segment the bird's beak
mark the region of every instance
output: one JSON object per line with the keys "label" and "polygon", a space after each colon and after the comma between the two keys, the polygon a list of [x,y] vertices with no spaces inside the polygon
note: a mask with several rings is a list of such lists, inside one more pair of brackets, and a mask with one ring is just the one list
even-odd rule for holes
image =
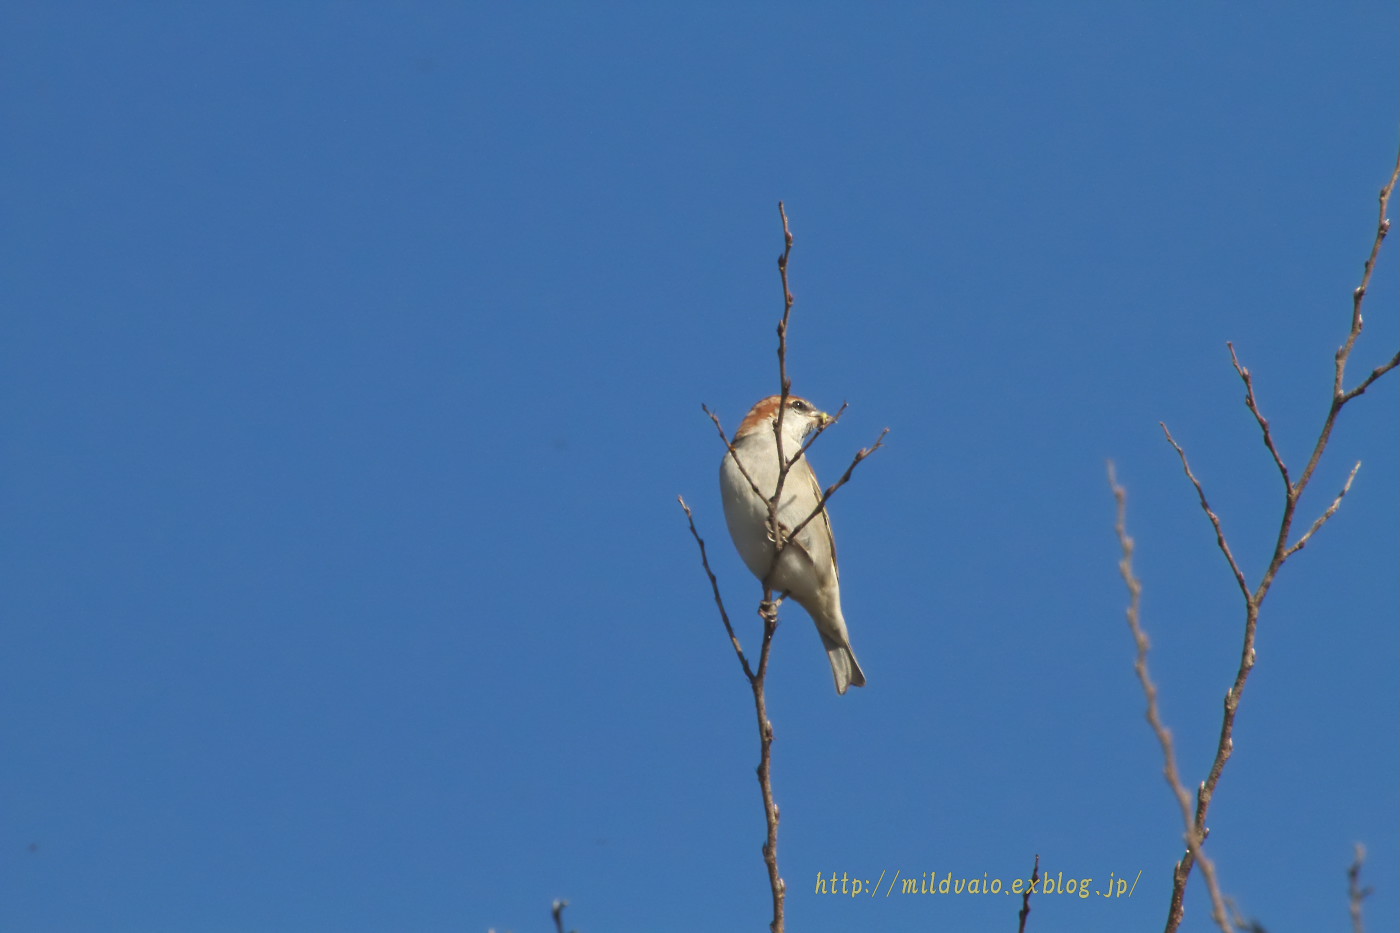
{"label": "bird's beak", "polygon": [[833,421],[832,416],[823,411],[817,411],[815,414],[819,426],[824,427]]}

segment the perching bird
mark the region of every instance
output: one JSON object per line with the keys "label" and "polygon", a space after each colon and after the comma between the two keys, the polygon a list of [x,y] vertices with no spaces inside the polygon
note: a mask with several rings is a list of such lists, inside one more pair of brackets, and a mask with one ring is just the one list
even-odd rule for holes
{"label": "perching bird", "polygon": [[[781,470],[774,428],[782,397],[773,395],[755,404],[734,435],[733,454],[726,451],[721,470],[721,492],[729,531],[739,553],[751,571],[762,581],[773,565],[774,543],[768,526],[769,506]],[[792,597],[813,619],[829,656],[838,694],[844,694],[849,686],[863,686],[867,682],[853,652],[842,611],[834,541],[829,517],[823,508],[786,544],[770,582],[775,595]],[[805,455],[791,466],[783,485],[778,514],[785,536],[814,513],[821,498],[821,489]],[[789,395],[782,421],[783,455],[789,462],[800,452],[804,437],[831,417],[803,398]],[[734,463],[736,455],[744,470]]]}

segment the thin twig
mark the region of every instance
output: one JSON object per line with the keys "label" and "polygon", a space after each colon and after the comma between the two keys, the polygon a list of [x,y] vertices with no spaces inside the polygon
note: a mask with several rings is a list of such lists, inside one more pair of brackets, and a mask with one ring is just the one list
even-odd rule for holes
{"label": "thin twig", "polygon": [[751,683],[760,735],[760,761],[757,771],[765,813],[766,831],[763,854],[769,880],[772,905],[771,933],[783,933],[785,926],[785,883],[780,874],[777,853],[780,812],[773,793],[772,772],[772,745],[774,738],[774,728],[767,714],[765,685],[773,639],[779,623],[776,603],[766,600],[759,611],[765,623],[758,670]]}
{"label": "thin twig", "polygon": [[1177,452],[1187,476],[1195,488],[1202,508],[1209,518],[1216,533],[1218,546],[1226,558],[1246,601],[1250,601],[1251,593],[1244,574],[1234,557],[1226,540],[1219,517],[1210,507],[1201,484],[1192,471],[1183,448],[1176,442],[1165,423],[1159,422],[1168,442]]}
{"label": "thin twig", "polygon": [[699,547],[703,566],[711,584],[713,595],[723,623],[747,679],[752,683],[756,677],[745,655],[723,603],[717,579],[708,562],[706,544],[696,528],[691,510],[683,497],[678,495],[677,498],[688,519],[690,530]]}
{"label": "thin twig", "polygon": [[556,929],[556,933],[564,933],[564,926],[562,917],[564,908],[568,907],[568,900],[556,899],[552,905],[552,914]]}
{"label": "thin twig", "polygon": [[1300,538],[1297,542],[1288,549],[1283,556],[1285,559],[1305,547],[1308,541],[1317,530],[1336,513],[1340,506],[1342,500],[1349,491],[1362,464],[1359,460],[1351,471],[1342,489],[1329,507]]}
{"label": "thin twig", "polygon": [[1235,929],[1241,933],[1267,933],[1266,929],[1258,921],[1246,917],[1241,911],[1238,904],[1231,898],[1226,898],[1230,914],[1230,919]]}
{"label": "thin twig", "polygon": [[[821,509],[817,508],[793,530],[789,531],[778,517],[779,504],[778,499],[787,476],[822,434],[836,423],[848,407],[845,401],[835,415],[830,416],[816,427],[804,441],[797,452],[791,458],[780,464],[779,473],[775,494],[771,500],[767,500],[770,512],[769,527],[775,546],[768,570],[761,579],[767,588],[776,572],[783,551],[787,544]],[[782,457],[781,439],[778,444],[778,456]]]}
{"label": "thin twig", "polygon": [[1334,396],[1343,396],[1344,372],[1351,351],[1364,326],[1362,307],[1383,242],[1390,229],[1390,222],[1387,216],[1389,202],[1400,177],[1400,154],[1397,154],[1396,165],[1388,182],[1379,192],[1377,231],[1370,253],[1364,264],[1362,281],[1353,293],[1353,311],[1351,327],[1346,341],[1338,351],[1336,357],[1334,385]]}
{"label": "thin twig", "polygon": [[701,408],[710,418],[736,467],[747,482],[757,498],[764,501],[764,497],[756,483],[746,469],[738,456],[733,443],[728,437],[721,424],[717,414],[709,409],[707,405],[702,403]]}
{"label": "thin twig", "polygon": [[792,387],[786,364],[787,338],[790,315],[795,299],[788,282],[788,267],[793,244],[793,238],[783,202],[779,200],[778,205],[784,236],[784,250],[778,261],[784,304],[784,310],[777,328],[778,343],[777,352],[780,380],[779,407],[773,426],[779,463],[779,470],[773,494],[769,500],[769,525],[775,544],[773,561],[763,579],[765,602],[772,600],[771,580],[776,571],[780,555],[785,544],[779,519],[779,505],[782,491],[792,466],[801,457],[801,452],[790,461],[784,455],[783,422]]}
{"label": "thin twig", "polygon": [[760,737],[760,762],[757,769],[765,815],[766,835],[763,850],[773,901],[773,919],[769,926],[773,933],[782,933],[784,926],[784,912],[785,884],[780,876],[777,861],[777,829],[780,816],[772,790],[772,760],[771,749],[774,733],[766,708],[765,686],[773,639],[778,626],[777,604],[766,598],[759,608],[764,623],[763,636],[757,668],[753,669],[742,648],[723,603],[717,580],[708,562],[706,545],[695,526],[692,511],[682,497],[678,495],[678,500],[686,515],[691,532],[699,547],[703,566],[711,584],[713,595],[723,623],[753,694]]}
{"label": "thin twig", "polygon": [[1386,373],[1400,365],[1400,352],[1397,352],[1389,361],[1377,367],[1357,386],[1343,395],[1340,402],[1343,404],[1364,393],[1370,385]]}
{"label": "thin twig", "polygon": [[1030,902],[1031,897],[1039,881],[1039,854],[1036,852],[1031,883],[1023,895],[1023,903],[1019,915],[1018,933],[1025,933],[1028,916],[1031,911]]}
{"label": "thin twig", "polygon": [[1400,154],[1390,180],[1379,192],[1379,214],[1376,233],[1369,256],[1364,264],[1362,282],[1353,292],[1353,311],[1350,329],[1344,344],[1336,351],[1334,369],[1333,401],[1309,461],[1297,484],[1299,491],[1306,484],[1321,458],[1337,416],[1344,404],[1364,392],[1375,380],[1400,364],[1400,352],[1396,353],[1390,361],[1376,368],[1363,382],[1350,392],[1344,391],[1345,369],[1354,346],[1364,327],[1362,311],[1364,301],[1381,247],[1391,225],[1387,216],[1388,206],[1400,175]]}
{"label": "thin twig", "polygon": [[1292,485],[1288,470],[1275,444],[1271,433],[1270,424],[1258,407],[1250,371],[1241,364],[1236,353],[1233,343],[1227,341],[1233,365],[1246,386],[1246,405],[1254,416],[1262,431],[1264,442],[1272,456],[1285,484],[1285,488],[1291,492]]}
{"label": "thin twig", "polygon": [[1126,616],[1137,650],[1134,668],[1147,701],[1146,717],[1162,748],[1164,763],[1163,774],[1178,804],[1183,822],[1187,853],[1175,868],[1178,874],[1189,873],[1191,864],[1199,861],[1210,892],[1214,916],[1224,933],[1233,933],[1229,921],[1212,862],[1202,849],[1206,831],[1195,820],[1190,795],[1181,779],[1177,765],[1172,733],[1161,720],[1157,688],[1150,675],[1147,660],[1150,641],[1141,623],[1141,584],[1134,572],[1132,562],[1135,543],[1126,530],[1126,489],[1117,482],[1115,464],[1108,462],[1108,477],[1117,508],[1115,528],[1123,553],[1118,567],[1130,595]]}
{"label": "thin twig", "polygon": [[825,511],[827,503],[837,490],[849,482],[856,467],[865,459],[883,446],[883,439],[889,434],[889,428],[884,428],[871,447],[859,450],[855,455],[851,463],[838,481],[833,484],[824,491],[817,505],[811,513],[791,531],[788,537],[794,538],[818,515]]}
{"label": "thin twig", "polygon": [[1360,883],[1360,874],[1366,855],[1366,850],[1364,845],[1357,843],[1355,847],[1354,859],[1347,871],[1349,894],[1349,909],[1352,922],[1353,933],[1364,933],[1364,923],[1362,909],[1362,901],[1373,893],[1373,888],[1369,886],[1362,887]]}

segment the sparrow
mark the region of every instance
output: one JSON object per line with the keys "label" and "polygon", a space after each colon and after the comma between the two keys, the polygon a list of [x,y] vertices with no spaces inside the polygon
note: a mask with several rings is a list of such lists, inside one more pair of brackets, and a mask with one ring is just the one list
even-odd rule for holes
{"label": "sparrow", "polygon": [[734,545],[750,570],[762,581],[773,570],[769,583],[780,599],[790,596],[812,617],[828,654],[838,694],[844,694],[850,686],[863,686],[867,681],[854,655],[842,611],[834,542],[829,515],[824,508],[814,516],[823,493],[805,455],[800,455],[803,439],[814,429],[831,421],[831,417],[804,398],[789,395],[782,419],[782,457],[793,462],[783,483],[778,513],[784,536],[813,516],[783,548],[777,567],[773,568],[775,547],[768,502],[777,487],[781,461],[774,428],[783,398],[773,395],[756,403],[742,422],[723,461],[720,474],[722,498],[727,523]]}

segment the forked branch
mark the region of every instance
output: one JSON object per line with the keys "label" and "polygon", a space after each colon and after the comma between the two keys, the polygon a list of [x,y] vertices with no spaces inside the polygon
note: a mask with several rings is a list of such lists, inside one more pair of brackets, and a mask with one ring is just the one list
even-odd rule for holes
{"label": "forked branch", "polygon": [[[1291,556],[1304,548],[1325,523],[1337,513],[1361,466],[1354,465],[1336,498],[1295,542],[1289,543],[1300,500],[1313,477],[1327,447],[1341,409],[1400,363],[1400,351],[1374,369],[1352,389],[1345,389],[1345,370],[1364,326],[1363,307],[1380,249],[1389,230],[1388,206],[1400,175],[1400,156],[1394,170],[1379,196],[1379,220],[1360,284],[1353,292],[1351,323],[1348,334],[1334,356],[1334,380],[1329,407],[1307,462],[1296,481],[1292,476],[1258,400],[1253,374],[1241,361],[1232,343],[1228,345],[1232,363],[1246,388],[1245,403],[1260,429],[1265,446],[1285,487],[1279,528],[1267,566],[1256,586],[1251,587],[1230,546],[1219,515],[1213,510],[1184,450],[1163,423],[1164,436],[1177,454],[1216,536],[1216,543],[1245,600],[1244,622],[1240,661],[1236,675],[1224,698],[1221,731],[1210,770],[1197,791],[1194,812],[1187,821],[1187,850],[1176,867],[1166,932],[1174,933],[1184,916],[1184,892],[1193,867],[1198,861],[1210,890],[1214,919],[1228,933],[1229,927],[1213,868],[1201,848],[1209,833],[1207,819],[1214,793],[1233,748],[1233,728],[1241,699],[1256,658],[1255,646],[1261,607],[1280,569]],[[1138,645],[1138,674],[1148,701],[1148,718],[1163,747],[1167,778],[1184,813],[1190,813],[1189,798],[1179,776],[1173,777],[1176,762],[1169,735],[1156,710],[1156,689],[1146,674],[1146,642],[1138,618],[1139,587],[1131,574],[1131,541],[1122,529],[1124,493],[1109,473],[1119,508],[1119,535],[1124,551],[1123,575],[1130,589],[1129,619]]]}

